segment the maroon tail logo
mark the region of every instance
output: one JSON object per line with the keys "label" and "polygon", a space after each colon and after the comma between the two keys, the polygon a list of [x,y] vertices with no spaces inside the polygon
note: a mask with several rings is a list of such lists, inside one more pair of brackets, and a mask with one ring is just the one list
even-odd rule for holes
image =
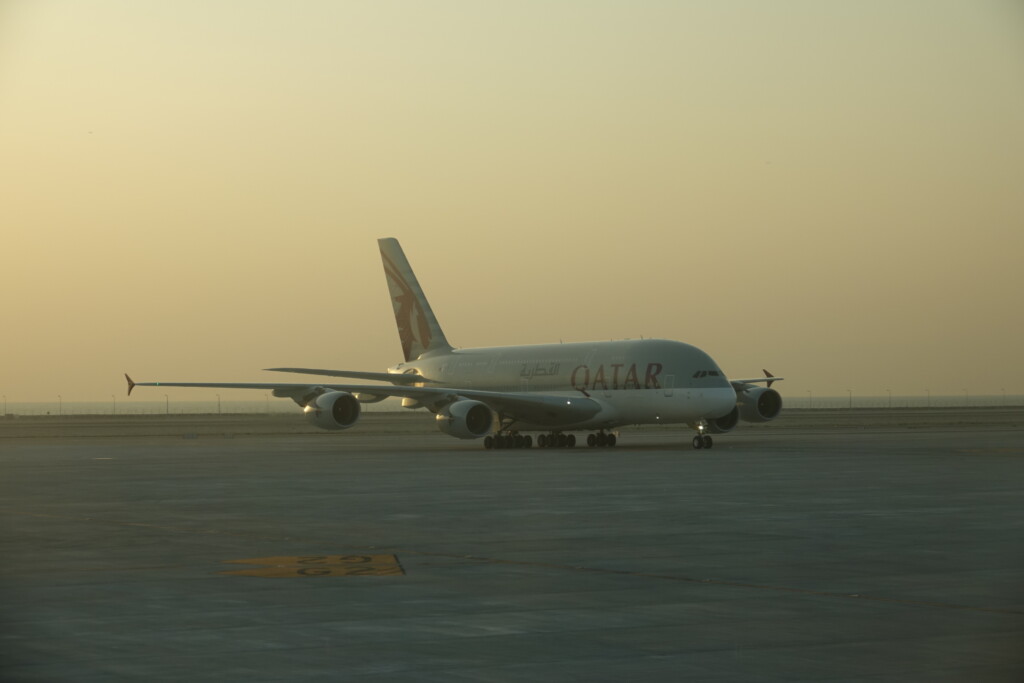
{"label": "maroon tail logo", "polygon": [[418,344],[423,351],[429,348],[432,336],[426,315],[418,298],[394,264],[387,256],[383,256],[385,271],[391,285],[390,289],[392,296],[396,320],[404,355],[407,361],[413,359],[413,345]]}

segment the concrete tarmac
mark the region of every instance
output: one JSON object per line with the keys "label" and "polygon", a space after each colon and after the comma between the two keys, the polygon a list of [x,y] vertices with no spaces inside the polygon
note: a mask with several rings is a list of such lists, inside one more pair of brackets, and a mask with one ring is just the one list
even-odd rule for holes
{"label": "concrete tarmac", "polygon": [[366,424],[342,433],[311,432],[292,419],[226,416],[129,419],[0,420],[0,620],[0,681],[614,681],[643,678],[707,681],[1023,681],[1024,666],[1024,412],[1006,411],[792,411],[770,425],[738,428],[707,451],[690,450],[688,429],[623,430],[616,449],[484,451],[478,442],[460,442],[434,430],[429,415],[367,415]]}

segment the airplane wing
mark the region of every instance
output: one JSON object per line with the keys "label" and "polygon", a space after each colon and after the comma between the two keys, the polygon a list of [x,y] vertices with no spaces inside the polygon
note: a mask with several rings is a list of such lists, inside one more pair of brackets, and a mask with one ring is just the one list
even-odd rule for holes
{"label": "airplane wing", "polygon": [[283,372],[348,378],[388,382],[392,384],[409,385],[421,382],[432,382],[417,374],[388,373],[323,369],[283,367],[283,368],[269,368],[265,371]]}
{"label": "airplane wing", "polygon": [[248,389],[271,390],[275,396],[293,398],[297,403],[301,403],[300,399],[304,396],[317,395],[317,388],[325,385],[309,384],[271,383],[222,383],[200,382],[135,382],[129,375],[125,374],[128,385],[128,393],[129,397],[136,386],[171,387],[211,388],[238,389]]}
{"label": "airplane wing", "polygon": [[759,383],[767,383],[767,387],[770,388],[772,384],[777,381],[781,381],[785,378],[774,376],[766,370],[763,370],[765,377],[758,378],[729,380],[730,382],[736,390],[741,391],[744,385]]}
{"label": "airplane wing", "polygon": [[292,398],[299,405],[326,391],[341,391],[359,395],[361,400],[371,400],[386,397],[413,398],[427,406],[437,409],[461,399],[477,400],[507,417],[539,425],[569,424],[590,418],[602,410],[602,404],[591,398],[571,396],[459,389],[455,388],[315,383],[221,383],[199,382],[135,382],[126,374],[129,395],[136,386],[246,389],[271,390],[275,396]]}

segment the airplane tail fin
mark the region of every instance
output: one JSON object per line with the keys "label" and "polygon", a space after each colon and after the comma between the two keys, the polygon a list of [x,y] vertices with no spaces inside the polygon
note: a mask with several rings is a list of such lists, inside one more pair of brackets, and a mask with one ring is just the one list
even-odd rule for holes
{"label": "airplane tail fin", "polygon": [[429,352],[451,349],[407,259],[398,241],[393,238],[383,238],[378,240],[380,250],[404,355],[406,361],[413,360]]}

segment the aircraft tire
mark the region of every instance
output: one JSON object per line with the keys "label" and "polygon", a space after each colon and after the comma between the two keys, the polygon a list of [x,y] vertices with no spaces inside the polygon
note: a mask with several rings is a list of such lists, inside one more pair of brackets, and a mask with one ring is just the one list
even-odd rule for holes
{"label": "aircraft tire", "polygon": [[574,434],[568,434],[566,441],[566,447],[570,448],[574,448],[576,444],[576,438]]}
{"label": "aircraft tire", "polygon": [[485,436],[483,444],[485,449],[489,450],[494,448],[494,438],[491,436]]}
{"label": "aircraft tire", "polygon": [[709,435],[703,435],[703,446],[705,449],[709,449],[713,447],[713,438]]}
{"label": "aircraft tire", "polygon": [[614,447],[617,442],[617,437],[613,434],[607,434],[607,443],[608,447]]}
{"label": "aircraft tire", "polygon": [[698,435],[693,438],[693,445],[694,449],[702,449],[704,445],[702,437]]}

